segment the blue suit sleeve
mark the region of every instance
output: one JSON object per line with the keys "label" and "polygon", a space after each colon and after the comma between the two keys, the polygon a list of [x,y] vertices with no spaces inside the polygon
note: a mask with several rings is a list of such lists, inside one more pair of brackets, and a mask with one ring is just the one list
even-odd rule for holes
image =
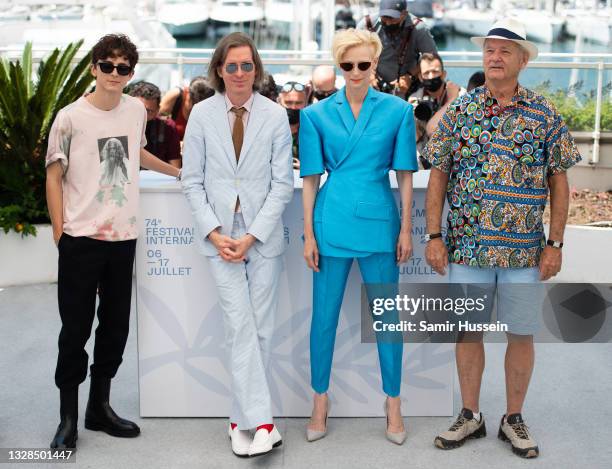
{"label": "blue suit sleeve", "polygon": [[300,119],[299,140],[300,177],[324,173],[325,169],[321,137],[318,132],[307,112],[301,111]]}
{"label": "blue suit sleeve", "polygon": [[416,137],[415,124],[411,105],[406,105],[398,133],[395,140],[395,144],[392,165],[392,170],[399,170],[418,171],[418,165],[416,155]]}

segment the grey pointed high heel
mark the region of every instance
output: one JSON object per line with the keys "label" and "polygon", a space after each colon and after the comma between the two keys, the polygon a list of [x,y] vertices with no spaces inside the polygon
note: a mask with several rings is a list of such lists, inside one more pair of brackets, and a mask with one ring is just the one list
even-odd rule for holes
{"label": "grey pointed high heel", "polygon": [[398,445],[402,445],[406,439],[407,434],[405,430],[398,432],[390,432],[388,429],[388,401],[389,400],[385,399],[383,406],[387,422],[386,437],[389,441]]}
{"label": "grey pointed high heel", "polygon": [[327,421],[329,413],[330,407],[331,406],[329,396],[327,402],[327,408],[325,418],[325,430],[321,431],[317,430],[312,430],[307,427],[307,434],[306,434],[308,442],[313,442],[321,439],[326,436],[327,430]]}

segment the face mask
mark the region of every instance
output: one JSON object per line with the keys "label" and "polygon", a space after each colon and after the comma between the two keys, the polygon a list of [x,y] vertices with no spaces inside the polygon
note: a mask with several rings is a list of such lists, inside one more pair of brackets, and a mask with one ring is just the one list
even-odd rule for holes
{"label": "face mask", "polygon": [[330,96],[336,92],[335,88],[334,90],[326,91],[314,91],[313,94],[314,98],[315,98],[319,101],[320,101]]}
{"label": "face mask", "polygon": [[289,124],[292,125],[298,124],[300,121],[300,110],[296,109],[286,109],[289,120]]}
{"label": "face mask", "polygon": [[422,80],[423,86],[427,91],[434,92],[438,91],[443,84],[443,81],[441,77],[438,77],[430,79],[426,79]]}
{"label": "face mask", "polygon": [[385,33],[393,35],[398,33],[400,29],[400,24],[383,24],[383,28],[385,32]]}

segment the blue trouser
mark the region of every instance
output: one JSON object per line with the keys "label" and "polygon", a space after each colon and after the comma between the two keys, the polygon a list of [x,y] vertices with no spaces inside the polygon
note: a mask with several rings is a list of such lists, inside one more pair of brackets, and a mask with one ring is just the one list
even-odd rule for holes
{"label": "blue trouser", "polygon": [[[316,393],[324,393],[328,390],[338,320],[345,288],[353,258],[319,256],[319,272],[313,272],[313,312],[310,337],[311,385]],[[396,344],[379,340],[377,344],[384,392],[389,396],[394,397],[400,395],[403,344],[400,339]],[[399,277],[399,270],[395,258],[395,253],[377,253],[357,258],[364,284],[397,284]]]}

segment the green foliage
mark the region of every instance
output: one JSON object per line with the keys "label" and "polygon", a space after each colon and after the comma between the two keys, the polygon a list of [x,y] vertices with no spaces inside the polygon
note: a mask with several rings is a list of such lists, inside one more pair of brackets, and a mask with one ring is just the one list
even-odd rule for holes
{"label": "green foliage", "polygon": [[[588,92],[582,92],[582,81],[568,89],[563,89],[551,90],[550,82],[546,81],[534,89],[536,92],[545,96],[551,100],[565,121],[570,130],[579,131],[593,131],[595,126],[595,120],[596,98],[594,91]],[[610,83],[604,87],[602,95],[603,97],[601,115],[601,131],[612,131],[612,101],[609,97],[612,83]]]}
{"label": "green foliage", "polygon": [[0,145],[0,227],[6,232],[12,229],[24,235],[37,234],[33,224],[49,222],[45,193],[45,155],[50,128],[59,110],[83,95],[93,78],[89,72],[91,54],[87,55],[74,66],[71,62],[84,41],[69,44],[63,51],[56,49],[40,63],[34,80],[32,76],[32,45],[26,43],[21,60],[10,62],[4,57],[0,62]]}

